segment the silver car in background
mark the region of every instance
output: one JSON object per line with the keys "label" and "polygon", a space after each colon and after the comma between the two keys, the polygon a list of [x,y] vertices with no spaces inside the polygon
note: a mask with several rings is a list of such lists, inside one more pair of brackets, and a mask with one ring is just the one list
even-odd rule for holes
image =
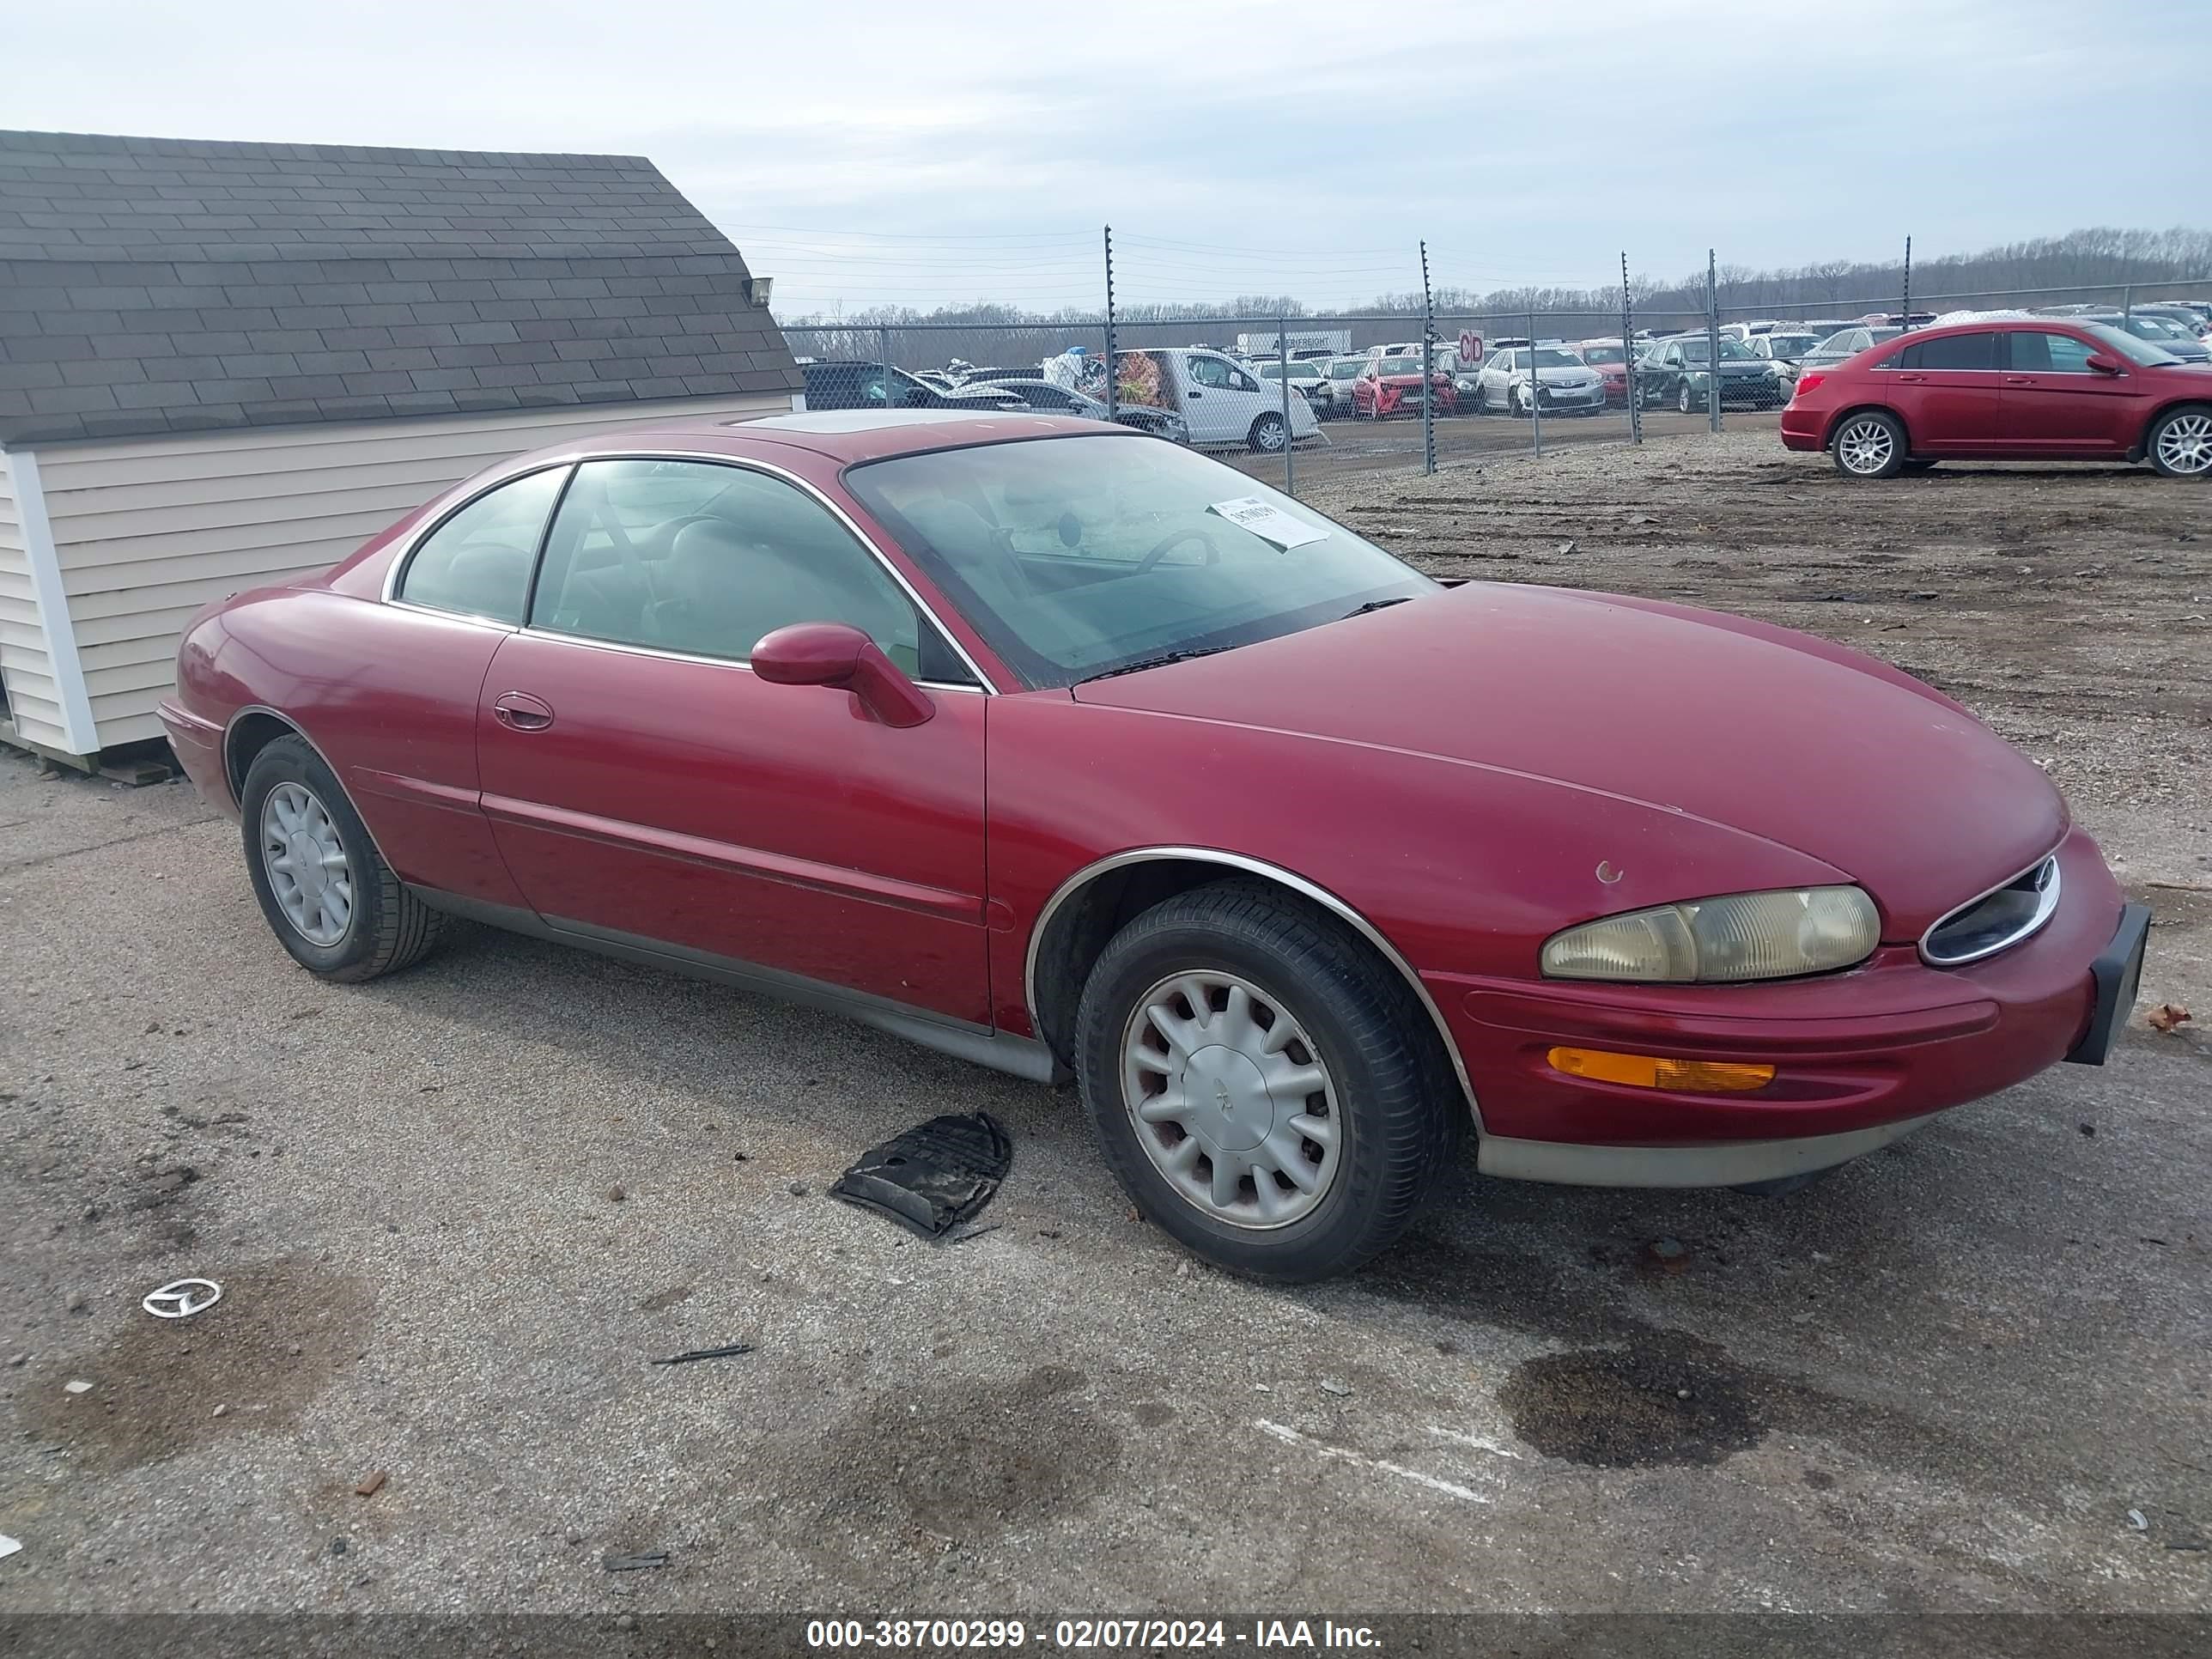
{"label": "silver car in background", "polygon": [[1571,350],[1559,346],[1513,347],[1489,355],[1474,376],[1474,413],[1502,411],[1517,416],[1528,416],[1533,406],[1544,414],[1602,412],[1606,401],[1603,377]]}

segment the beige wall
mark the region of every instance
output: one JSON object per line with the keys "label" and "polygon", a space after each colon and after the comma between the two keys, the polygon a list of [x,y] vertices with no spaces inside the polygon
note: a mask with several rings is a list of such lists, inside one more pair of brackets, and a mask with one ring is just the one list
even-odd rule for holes
{"label": "beige wall", "polygon": [[[89,707],[101,748],[161,735],[154,707],[172,686],[173,651],[182,626],[201,605],[240,590],[331,564],[441,489],[506,456],[558,441],[565,435],[667,420],[788,408],[788,393],[652,404],[507,412],[496,415],[88,443],[41,449],[37,461]],[[0,550],[0,628],[14,612],[5,552]]]}

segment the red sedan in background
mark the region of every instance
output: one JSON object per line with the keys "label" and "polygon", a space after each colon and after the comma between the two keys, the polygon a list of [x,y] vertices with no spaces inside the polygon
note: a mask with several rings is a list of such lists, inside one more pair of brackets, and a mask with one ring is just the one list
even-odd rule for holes
{"label": "red sedan in background", "polygon": [[1659,601],[1430,579],[1300,503],[1186,449],[1088,420],[849,410],[623,432],[520,457],[447,491],[327,573],[225,599],[188,627],[164,724],[199,790],[240,816],[247,876],[276,939],[308,971],[350,982],[407,967],[454,915],[801,1000],[1039,1081],[1073,1074],[1113,1170],[1157,1224],[1219,1264],[1266,1278],[1308,1279],[1357,1265],[1401,1233],[1468,1132],[1491,1175],[1612,1186],[1786,1183],[1856,1156],[2063,1058],[2100,1063],[2132,1000],[2146,927],[2045,776],[1952,702],[1898,670],[1818,639]]}
{"label": "red sedan in background", "polygon": [[[1355,413],[1362,417],[1380,419],[1400,414],[1419,414],[1423,379],[1420,358],[1415,357],[1386,357],[1376,359],[1352,382],[1352,394]],[[1456,413],[1456,395],[1450,374],[1441,370],[1432,371],[1430,385],[1436,414]]]}
{"label": "red sedan in background", "polygon": [[1798,451],[1829,450],[1846,476],[1881,479],[1954,459],[2149,460],[2158,471],[2172,477],[2212,477],[2212,368],[2183,363],[2148,340],[2103,325],[2037,318],[1983,321],[1920,330],[1869,349],[1831,368],[1804,370],[1780,422],[1784,445]]}
{"label": "red sedan in background", "polygon": [[1622,343],[1618,337],[1583,340],[1576,346],[1575,351],[1588,366],[1599,372],[1603,381],[1606,404],[1609,406],[1626,407],[1628,397],[1629,362]]}

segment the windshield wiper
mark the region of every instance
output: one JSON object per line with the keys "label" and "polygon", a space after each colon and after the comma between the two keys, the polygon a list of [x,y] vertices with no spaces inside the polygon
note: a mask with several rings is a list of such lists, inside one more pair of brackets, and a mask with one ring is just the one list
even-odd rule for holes
{"label": "windshield wiper", "polygon": [[1413,596],[1397,596],[1370,600],[1346,613],[1342,619],[1348,619],[1391,606],[1409,602]]}
{"label": "windshield wiper", "polygon": [[1177,649],[1137,659],[1087,677],[1079,684],[1135,672],[1214,654],[1234,648],[1229,646],[1217,646],[1209,647]]}

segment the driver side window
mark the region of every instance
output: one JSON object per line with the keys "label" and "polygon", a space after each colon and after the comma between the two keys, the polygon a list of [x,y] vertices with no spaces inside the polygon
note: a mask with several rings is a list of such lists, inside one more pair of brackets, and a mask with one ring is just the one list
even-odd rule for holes
{"label": "driver side window", "polygon": [[395,597],[408,603],[515,625],[522,623],[532,568],[547,519],[571,469],[556,465],[498,486],[453,514],[416,549],[402,575]]}
{"label": "driver side window", "polygon": [[582,464],[554,522],[531,615],[533,628],[615,643],[743,662],[763,635],[797,622],[842,622],[861,629],[909,676],[946,678],[942,647],[889,572],[821,503],[786,481],[744,468],[688,461],[611,459]]}
{"label": "driver side window", "polygon": [[1210,389],[1228,389],[1231,384],[1231,370],[1227,363],[1219,359],[1201,356],[1194,356],[1188,360],[1189,377],[1195,385]]}

